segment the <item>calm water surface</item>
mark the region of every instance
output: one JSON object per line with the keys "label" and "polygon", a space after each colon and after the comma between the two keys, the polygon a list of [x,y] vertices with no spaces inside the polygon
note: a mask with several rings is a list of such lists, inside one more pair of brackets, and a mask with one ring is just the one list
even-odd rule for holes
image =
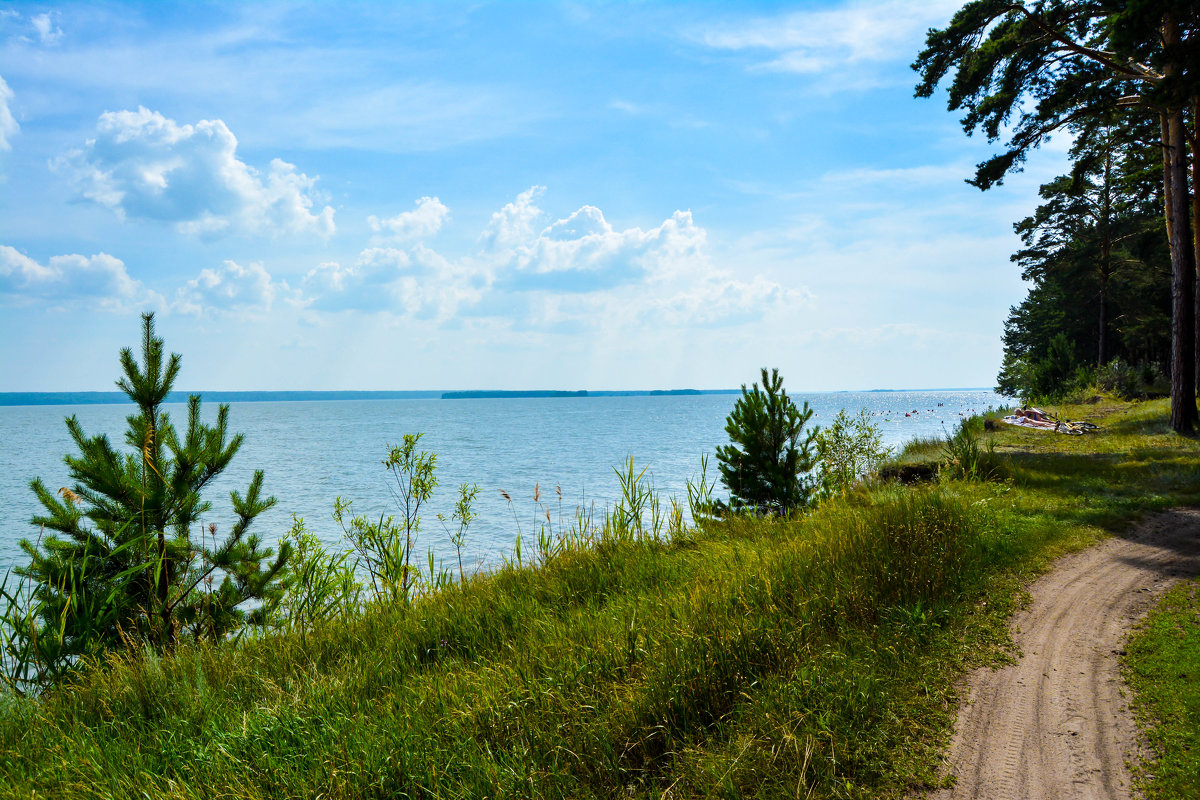
{"label": "calm water surface", "polygon": [[[728,440],[723,427],[737,395],[448,400],[381,400],[231,403],[229,429],[246,433],[245,443],[227,471],[206,493],[214,508],[206,519],[227,532],[232,521],[227,493],[244,490],[255,468],[265,470],[265,491],[279,498],[276,507],[259,517],[253,530],[273,542],[289,529],[294,513],[326,542],[341,546],[341,532],[330,516],[336,497],[352,499],[355,513],[395,513],[382,462],[388,445],[408,433],[424,432],[423,448],[437,454],[439,486],[423,519],[419,550],[431,549],[449,565],[454,551],[434,514],[450,515],[460,482],[478,483],[477,518],[470,531],[463,561],[476,566],[494,564],[513,549],[518,524],[528,544],[549,510],[553,527],[568,522],[577,506],[594,507],[599,517],[620,492],[613,469],[631,457],[664,495],[686,498],[685,480],[698,477],[701,455],[710,455],[709,478],[717,478],[714,449]],[[27,484],[38,475],[52,491],[70,484],[62,456],[75,451],[62,420],[73,413],[89,435],[104,433],[121,447],[130,405],[0,407],[0,570],[26,560],[17,545],[21,538],[36,539],[39,532],[28,520],[41,510]],[[814,408],[813,424],[825,424],[841,409],[870,409],[888,445],[898,446],[917,436],[938,436],[953,429],[962,415],[1006,402],[990,391],[801,394],[793,398]],[[166,408],[180,425],[187,407],[173,403]],[[215,419],[216,404],[204,404],[205,419]],[[533,503],[535,486],[540,486],[541,505]],[[499,492],[512,496],[510,505]]]}

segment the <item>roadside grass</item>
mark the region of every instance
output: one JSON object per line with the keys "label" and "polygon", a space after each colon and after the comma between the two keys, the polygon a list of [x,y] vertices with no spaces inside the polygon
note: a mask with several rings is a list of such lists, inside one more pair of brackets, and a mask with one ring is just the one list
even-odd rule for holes
{"label": "roadside grass", "polygon": [[908,488],[891,483],[867,485],[790,522],[743,518],[706,524],[673,539],[616,534],[563,548],[534,567],[513,565],[408,604],[383,605],[303,631],[243,641],[236,646],[186,646],[169,656],[115,656],[38,700],[0,697],[0,797],[283,797],[896,797],[940,784],[939,761],[957,707],[956,681],[968,668],[1012,658],[1007,618],[1023,601],[1023,586],[1057,556],[1128,528],[1143,513],[1200,500],[1200,445],[1166,431],[1164,403],[1088,408],[1102,429],[1081,438],[1014,429],[982,433],[1003,460],[1005,480],[941,480]]}
{"label": "roadside grass", "polygon": [[1168,800],[1200,797],[1200,581],[1190,580],[1172,588],[1132,636],[1126,650],[1125,675],[1134,694],[1133,705],[1149,744],[1158,757],[1150,763],[1138,766],[1135,777],[1146,800]]}

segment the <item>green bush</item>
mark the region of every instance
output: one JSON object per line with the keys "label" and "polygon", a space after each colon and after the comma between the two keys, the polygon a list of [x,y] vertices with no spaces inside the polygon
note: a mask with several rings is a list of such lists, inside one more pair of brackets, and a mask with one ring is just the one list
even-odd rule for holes
{"label": "green bush", "polygon": [[862,478],[875,473],[892,452],[891,448],[884,446],[879,429],[866,409],[862,409],[856,416],[850,417],[843,408],[830,425],[817,431],[815,440],[823,490],[830,495],[844,493]]}
{"label": "green bush", "polygon": [[942,449],[943,460],[941,474],[947,477],[968,480],[992,480],[1004,477],[1004,462],[995,449],[994,441],[989,437],[984,445],[980,445],[981,437],[978,429],[982,424],[982,418],[975,417],[964,420],[957,428],[955,432],[946,439]]}

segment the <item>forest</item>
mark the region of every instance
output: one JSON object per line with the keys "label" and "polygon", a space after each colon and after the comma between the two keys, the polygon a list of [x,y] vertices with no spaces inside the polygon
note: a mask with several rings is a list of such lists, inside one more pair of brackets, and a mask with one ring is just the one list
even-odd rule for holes
{"label": "forest", "polygon": [[931,31],[914,67],[921,74],[916,96],[930,98],[948,76],[948,108],[959,113],[965,133],[983,132],[991,143],[1003,140],[1003,150],[980,164],[969,182],[985,191],[1020,169],[1030,153],[1054,137],[1070,137],[1070,170],[1040,188],[1041,205],[1014,225],[1023,245],[1011,258],[1031,285],[1027,298],[1011,310],[1004,329],[1004,358],[997,385],[1004,392],[1036,399],[1062,398],[1095,388],[1130,396],[1170,393],[1172,429],[1189,432],[1196,425],[1197,325],[1197,229],[1200,225],[1200,199],[1194,189],[1198,178],[1200,86],[1196,78],[1200,8],[1194,1],[1123,4],[1054,0],[1026,5],[978,0],[963,5],[945,29]]}

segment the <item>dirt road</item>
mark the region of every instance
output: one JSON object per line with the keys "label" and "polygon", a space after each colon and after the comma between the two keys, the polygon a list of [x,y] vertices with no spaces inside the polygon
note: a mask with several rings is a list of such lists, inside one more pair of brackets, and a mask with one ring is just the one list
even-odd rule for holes
{"label": "dirt road", "polygon": [[1119,656],[1130,628],[1175,580],[1196,575],[1200,567],[1200,508],[1165,512],[1143,523],[1126,538],[1115,538],[1062,559],[1031,587],[1032,605],[1015,617],[1015,636],[1021,655],[1018,664],[997,670],[980,669],[968,677],[966,701],[960,710],[947,766],[956,779],[954,788],[930,793],[936,800],[1056,800],[1062,798],[1131,798],[1128,761],[1140,755],[1137,736],[1119,671]]}

